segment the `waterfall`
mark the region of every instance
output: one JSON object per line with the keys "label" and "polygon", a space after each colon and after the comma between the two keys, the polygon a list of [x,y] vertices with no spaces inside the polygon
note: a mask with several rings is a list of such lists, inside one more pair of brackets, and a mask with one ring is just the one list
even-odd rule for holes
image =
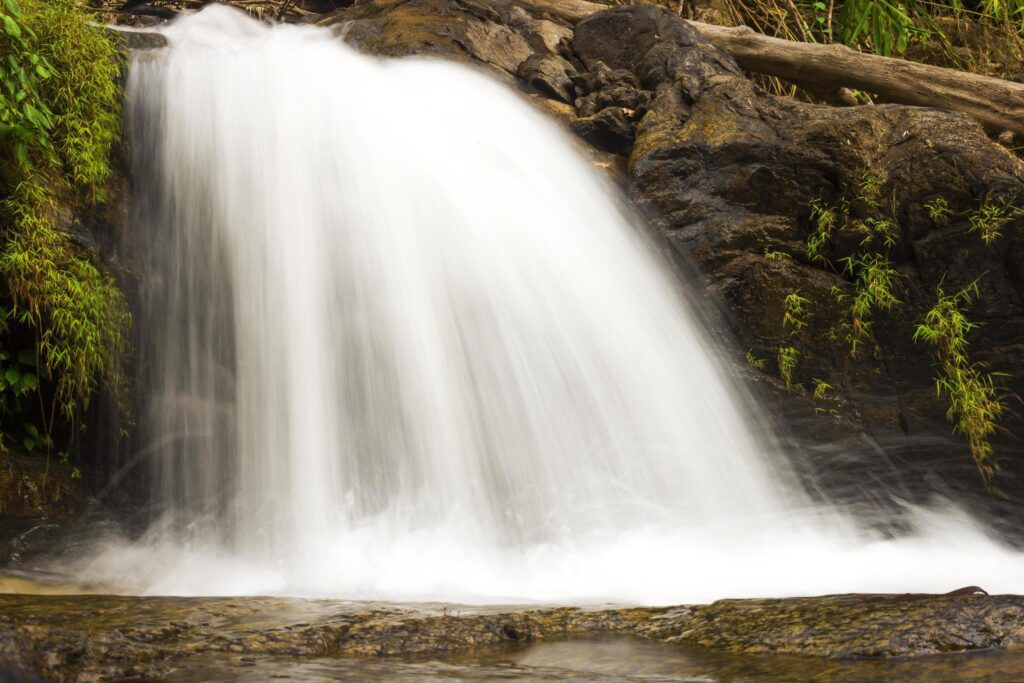
{"label": "waterfall", "polygon": [[108,545],[83,571],[147,593],[216,594],[264,593],[402,599],[678,602],[716,597],[868,589],[948,589],[996,580],[978,576],[980,558],[1009,585],[1021,579],[1020,561],[957,514],[918,512],[924,532],[896,542],[862,533],[836,512],[814,506],[801,490],[772,436],[629,207],[560,129],[509,88],[466,66],[423,59],[381,60],[358,55],[323,28],[263,25],[223,6],[213,6],[165,28],[172,47],[134,56],[126,93],[137,207],[132,236],[143,255],[138,361],[146,403],[138,421],[160,518],[144,538]]}

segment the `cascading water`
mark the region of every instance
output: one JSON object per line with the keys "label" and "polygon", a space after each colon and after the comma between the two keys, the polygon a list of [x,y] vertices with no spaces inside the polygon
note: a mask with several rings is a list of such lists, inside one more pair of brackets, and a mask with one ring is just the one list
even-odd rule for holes
{"label": "cascading water", "polygon": [[109,547],[84,569],[86,576],[116,577],[127,590],[184,594],[267,593],[405,599],[677,602],[729,596],[893,589],[947,590],[970,582],[1021,589],[1021,561],[957,516],[918,512],[926,532],[898,541],[871,538],[804,497],[742,392],[724,372],[708,337],[615,194],[576,152],[568,138],[516,94],[467,67],[424,60],[382,61],[355,54],[326,30],[261,24],[216,5],[167,28],[172,48],[135,56],[129,80],[128,107],[139,208],[134,230],[147,255],[139,361],[150,397],[141,424],[163,521],[141,540]]}

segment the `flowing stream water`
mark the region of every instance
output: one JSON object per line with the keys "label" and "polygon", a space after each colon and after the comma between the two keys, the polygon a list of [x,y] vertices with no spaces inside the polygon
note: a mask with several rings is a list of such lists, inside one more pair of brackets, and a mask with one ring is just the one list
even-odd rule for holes
{"label": "flowing stream water", "polygon": [[1024,590],[1024,559],[953,510],[911,510],[908,535],[894,540],[864,531],[840,511],[812,502],[799,486],[772,434],[627,206],[556,125],[497,80],[464,66],[421,59],[381,60],[357,54],[324,28],[263,25],[223,6],[213,6],[165,28],[171,47],[134,56],[126,93],[137,207],[132,232],[145,257],[138,361],[148,398],[139,422],[159,518],[141,539],[107,541],[79,569],[81,576],[107,581],[127,592],[197,595],[278,594],[404,600],[676,603],[726,597],[856,591],[947,591],[969,583],[1014,593]]}

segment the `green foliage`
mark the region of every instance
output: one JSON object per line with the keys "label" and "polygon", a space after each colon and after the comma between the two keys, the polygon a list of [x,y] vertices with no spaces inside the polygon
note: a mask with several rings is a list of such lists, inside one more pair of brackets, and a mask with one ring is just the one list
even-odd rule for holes
{"label": "green foliage", "polygon": [[844,198],[835,207],[819,199],[811,202],[812,229],[807,239],[807,252],[810,260],[823,262],[828,266],[833,267],[824,254],[824,248],[836,233],[856,234],[860,237],[859,252],[839,260],[843,273],[852,283],[852,295],[835,285],[830,292],[840,304],[849,305],[849,319],[844,325],[851,356],[857,357],[862,347],[872,340],[873,314],[879,310],[889,311],[900,302],[895,293],[898,276],[888,257],[888,253],[895,245],[898,227],[892,219],[880,213],[883,178],[871,172],[865,172],[859,181],[857,195],[851,200]]}
{"label": "green foliage", "polygon": [[926,39],[939,34],[923,4],[912,0],[906,2],[883,0],[843,0],[838,6],[838,37],[840,42],[850,46],[865,46],[877,54],[890,56],[904,53],[910,41],[915,38]]}
{"label": "green foliage", "polygon": [[752,349],[748,349],[746,353],[746,359],[749,366],[758,371],[763,371],[765,367],[767,360],[762,358],[757,358],[754,354]]}
{"label": "green foliage", "polygon": [[822,250],[831,238],[833,231],[836,227],[840,216],[839,210],[835,207],[829,205],[820,199],[815,199],[810,203],[811,219],[814,224],[814,228],[807,240],[807,249],[808,259],[813,262],[823,260]]}
{"label": "green foliage", "polygon": [[[977,3],[975,11],[980,17],[1003,21],[1013,21],[1020,22],[1024,14],[1024,0],[981,0]],[[968,11],[959,0],[953,0],[952,5],[958,10],[962,12]]]}
{"label": "green foliage", "polygon": [[809,314],[807,306],[810,302],[807,298],[800,295],[798,290],[787,295],[784,300],[784,304],[783,327],[789,329],[792,336],[807,327],[807,318]]}
{"label": "green foliage", "polygon": [[968,219],[970,223],[972,232],[978,232],[986,245],[990,245],[1001,236],[1003,228],[1013,219],[1021,214],[1022,210],[1016,206],[1012,201],[1004,197],[998,199],[986,194],[979,209],[969,214]]}
{"label": "green foliage", "polygon": [[[723,7],[735,22],[746,25],[759,32],[789,40],[818,43],[842,43],[854,49],[890,56],[901,56],[910,51],[916,57],[925,56],[937,65],[962,68],[965,63],[990,76],[1014,78],[1020,58],[1007,55],[1005,47],[1018,41],[1024,19],[1024,0],[992,0],[935,2],[923,0],[771,0],[726,0]],[[773,79],[767,86],[779,93],[793,93],[793,88]],[[1013,60],[1008,72],[1001,72],[1008,59]],[[973,54],[968,46],[980,49],[981,54]],[[964,36],[971,36],[972,40],[965,46]],[[662,4],[679,5],[662,0]],[[990,41],[985,36],[999,37]]]}
{"label": "green foliage", "polygon": [[876,246],[877,242],[881,242],[886,249],[891,248],[895,243],[896,226],[889,218],[868,217],[851,222],[851,227],[863,236],[859,246],[863,249],[869,249]]}
{"label": "green foliage", "polygon": [[949,219],[951,212],[948,202],[945,198],[940,196],[927,203],[924,205],[927,210],[932,221],[937,224],[945,224]]}
{"label": "green foliage", "polygon": [[111,278],[101,273],[58,225],[58,203],[104,200],[111,149],[118,139],[120,122],[118,80],[123,58],[106,32],[92,23],[90,15],[79,0],[4,0],[0,0],[0,60],[3,95],[0,99],[0,255],[0,273],[4,281],[3,333],[6,339],[35,340],[30,351],[37,358],[36,391],[41,406],[44,396],[52,399],[52,409],[35,408],[45,428],[41,431],[31,422],[24,422],[28,451],[43,445],[49,450],[54,411],[71,423],[101,383],[116,391],[120,384],[120,357],[124,351],[130,322],[124,298]]}
{"label": "green foliage", "polygon": [[872,339],[872,313],[879,309],[887,311],[900,303],[894,293],[894,286],[898,275],[885,255],[875,253],[842,259],[846,273],[854,278],[854,293],[851,299],[848,339],[850,346],[850,355],[856,358],[861,346]]}
{"label": "green foliage", "polygon": [[859,196],[859,200],[865,205],[877,209],[880,205],[880,198],[881,190],[884,184],[884,179],[880,176],[870,171],[865,171],[862,176],[858,186],[860,191]]}
{"label": "green foliage", "polygon": [[792,259],[791,255],[785,252],[766,248],[764,252],[765,259],[769,261],[787,261]]}
{"label": "green foliage", "polygon": [[796,367],[800,355],[798,350],[794,347],[791,346],[787,347],[779,347],[777,355],[777,362],[780,376],[783,380],[788,390],[792,390],[793,386],[793,373]]}
{"label": "green foliage", "polygon": [[58,231],[54,225],[56,207],[44,184],[31,179],[19,185],[14,196],[0,203],[5,214],[11,218],[13,227],[0,254],[0,272],[5,275],[13,303],[12,312],[17,320],[37,330],[37,350],[46,368],[55,377],[55,398],[63,415],[71,420],[77,406],[86,406],[100,379],[106,380],[109,387],[116,389],[119,384],[120,359],[123,355],[129,320],[125,301],[112,279],[104,275],[89,261],[75,253],[65,233]]}
{"label": "green foliage", "polygon": [[120,135],[120,93],[118,83],[124,59],[108,33],[93,24],[82,3],[71,0],[22,0],[25,10],[25,19],[35,38],[31,46],[49,65],[53,76],[42,81],[39,92],[53,114],[52,137],[65,174],[71,185],[88,194],[89,199],[101,202],[105,197],[105,183],[110,173],[109,156]]}
{"label": "green foliage", "polygon": [[31,168],[30,149],[51,159],[56,155],[51,140],[54,118],[49,106],[40,93],[40,85],[53,76],[53,68],[38,48],[38,37],[26,23],[16,0],[4,0],[0,7],[0,48],[5,59],[0,59],[0,144],[10,151],[20,170],[27,171]]}
{"label": "green foliage", "polygon": [[813,395],[814,399],[819,401],[827,399],[828,392],[834,389],[832,385],[818,378],[813,378]]}
{"label": "green foliage", "polygon": [[937,287],[937,301],[914,331],[914,340],[928,342],[934,349],[940,372],[935,379],[937,393],[941,396],[945,394],[949,401],[947,417],[954,425],[954,431],[966,437],[972,457],[985,484],[990,488],[999,466],[994,456],[990,438],[998,430],[998,422],[1005,411],[1005,394],[996,383],[1005,374],[985,372],[986,364],[971,362],[968,353],[968,334],[979,326],[969,321],[963,311],[978,295],[978,285],[974,282],[952,295],[945,294],[941,286]]}

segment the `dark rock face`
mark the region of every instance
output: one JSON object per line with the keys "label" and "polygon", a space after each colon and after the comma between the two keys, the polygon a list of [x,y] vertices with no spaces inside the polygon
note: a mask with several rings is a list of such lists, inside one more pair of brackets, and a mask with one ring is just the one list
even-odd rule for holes
{"label": "dark rock face", "polygon": [[[26,456],[8,451],[0,455],[0,519],[22,517],[64,517],[74,514],[84,503],[83,488],[70,478],[70,469],[55,462],[48,462],[44,455]],[[5,535],[0,532],[0,539]]]}
{"label": "dark rock face", "polygon": [[[989,245],[972,229],[969,218],[994,196],[1013,200],[1024,195],[1024,166],[1009,152],[987,139],[980,127],[965,116],[941,111],[895,106],[829,108],[766,96],[742,76],[732,60],[667,11],[636,7],[605,11],[578,23],[571,48],[589,71],[607,68],[633,73],[650,97],[649,108],[637,125],[628,165],[638,198],[682,260],[695,259],[712,292],[727,304],[729,332],[755,357],[768,359],[765,373],[772,376],[778,348],[792,345],[801,353],[794,380],[808,387],[816,377],[837,389],[823,416],[814,418],[806,392],[778,393],[802,435],[825,442],[869,439],[921,464],[970,457],[965,443],[951,438],[945,402],[936,397],[932,351],[913,339],[914,327],[935,302],[937,286],[952,294],[977,279],[980,294],[968,317],[984,325],[970,337],[972,357],[1013,376],[1008,388],[1019,395],[1024,389],[1024,303],[1021,277],[1024,249],[1020,216],[1012,216]],[[827,246],[825,263],[809,258],[807,241],[815,228],[810,205],[817,200],[833,206],[858,195],[869,176],[876,185],[877,213],[893,219],[893,244],[884,250],[898,275],[894,290],[900,303],[890,311],[876,310],[870,349],[853,358],[841,325],[849,319],[849,302],[836,300],[835,292],[852,294],[854,277],[842,268],[843,258],[856,257],[861,237],[837,232]],[[794,336],[783,325],[783,299],[794,291],[810,300],[807,329]],[[1008,491],[1020,492],[1019,467],[1010,459],[1001,482]],[[947,203],[949,214],[933,219],[927,206],[940,197]],[[1020,453],[1016,442],[1004,440],[995,449],[1009,457]],[[977,487],[968,468],[954,477],[968,489]],[[1011,432],[1021,428],[1019,419],[1005,422]]]}
{"label": "dark rock face", "polygon": [[567,61],[557,55],[541,54],[533,53],[517,67],[517,76],[530,87],[546,96],[571,105],[575,98],[575,89],[572,78],[576,75],[575,70]]}

